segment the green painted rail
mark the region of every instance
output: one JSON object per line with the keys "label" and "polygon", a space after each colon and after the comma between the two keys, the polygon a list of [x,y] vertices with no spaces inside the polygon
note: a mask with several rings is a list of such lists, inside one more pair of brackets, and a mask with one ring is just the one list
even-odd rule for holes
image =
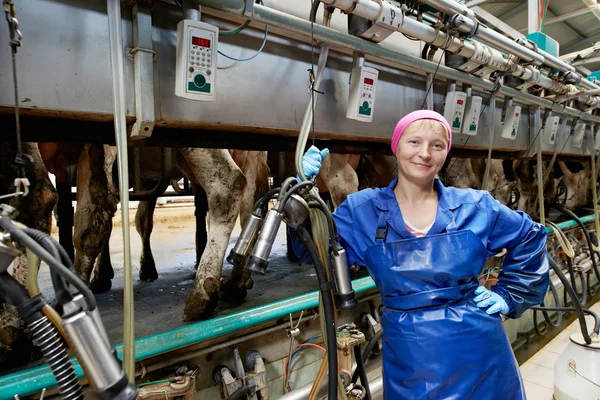
{"label": "green painted rail", "polygon": [[[169,331],[135,340],[135,360],[138,361],[210,339],[281,318],[293,313],[318,306],[318,291],[309,293],[213,319],[192,324]],[[0,377],[0,400],[7,399],[13,399],[15,394],[24,396],[39,392],[44,388],[50,388],[55,386],[55,379],[50,368],[46,365],[33,368]],[[355,292],[359,293],[375,288],[375,284],[369,276],[352,282]],[[578,226],[574,220],[558,223],[559,228],[566,229]],[[83,372],[77,360],[72,357],[72,361],[76,373],[79,378],[83,377]],[[584,224],[594,221],[594,214],[580,218]],[[118,356],[122,358],[122,345],[116,345]],[[552,229],[546,228],[549,233]]]}

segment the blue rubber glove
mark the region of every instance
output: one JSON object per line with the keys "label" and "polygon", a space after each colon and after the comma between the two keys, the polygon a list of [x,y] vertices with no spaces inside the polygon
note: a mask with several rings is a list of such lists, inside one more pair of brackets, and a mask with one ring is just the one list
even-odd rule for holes
{"label": "blue rubber glove", "polygon": [[475,291],[475,295],[478,295],[474,299],[474,301],[478,307],[483,308],[489,307],[486,311],[487,314],[494,314],[499,312],[503,314],[509,313],[509,307],[505,300],[498,294],[491,291],[487,289],[483,286],[479,286]]}
{"label": "blue rubber glove", "polygon": [[329,150],[326,148],[320,151],[316,146],[311,146],[304,155],[302,161],[302,166],[303,172],[307,179],[309,179],[318,174],[322,163],[329,153]]}

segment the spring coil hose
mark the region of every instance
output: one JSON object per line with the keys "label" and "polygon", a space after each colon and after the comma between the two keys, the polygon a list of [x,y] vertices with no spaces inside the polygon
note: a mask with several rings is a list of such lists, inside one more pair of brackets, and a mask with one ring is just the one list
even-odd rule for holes
{"label": "spring coil hose", "polygon": [[39,346],[45,359],[51,368],[56,380],[61,395],[64,400],[84,399],[78,379],[70,362],[64,345],[56,329],[45,316],[29,324],[29,328],[33,335],[34,340]]}

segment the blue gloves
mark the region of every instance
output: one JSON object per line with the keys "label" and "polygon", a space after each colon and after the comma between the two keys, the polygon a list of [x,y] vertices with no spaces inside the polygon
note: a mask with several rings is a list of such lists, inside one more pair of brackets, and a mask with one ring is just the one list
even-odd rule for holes
{"label": "blue gloves", "polygon": [[320,151],[317,147],[311,146],[304,155],[302,161],[302,166],[303,172],[307,179],[309,179],[318,174],[322,163],[329,153],[329,150],[326,148]]}
{"label": "blue gloves", "polygon": [[509,306],[503,298],[498,294],[487,289],[483,286],[479,286],[475,291],[475,295],[478,295],[474,299],[474,301],[478,307],[483,308],[489,307],[486,311],[489,315],[499,312],[503,314],[508,314],[510,310]]}

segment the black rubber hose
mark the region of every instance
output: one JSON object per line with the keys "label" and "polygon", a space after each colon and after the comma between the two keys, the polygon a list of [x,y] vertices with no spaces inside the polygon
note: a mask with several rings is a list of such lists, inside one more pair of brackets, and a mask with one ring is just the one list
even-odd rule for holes
{"label": "black rubber hose", "polygon": [[338,362],[337,357],[337,346],[334,309],[331,293],[332,284],[327,279],[324,269],[315,246],[310,235],[304,227],[300,226],[295,230],[299,238],[303,243],[311,256],[319,284],[319,288],[321,292],[322,296],[327,337],[327,347],[328,367],[329,371],[328,376],[328,400],[333,400],[337,399]]}
{"label": "black rubber hose", "polygon": [[254,206],[253,210],[262,209],[268,202],[273,196],[279,192],[281,188],[279,186],[278,188],[274,188],[270,190],[257,201]]}
{"label": "black rubber hose", "polygon": [[[555,324],[550,317],[545,306],[544,302],[542,302],[541,305],[542,308],[540,310],[533,308],[534,327],[538,335],[543,336],[546,332],[541,332],[538,327],[537,320],[537,311],[541,311],[545,321],[549,326],[558,327],[561,325],[563,318],[563,314],[559,311],[557,314],[557,320]],[[550,280],[550,289],[554,298],[556,306],[560,306],[560,298],[554,284]]]}
{"label": "black rubber hose", "polygon": [[357,371],[360,378],[361,384],[365,389],[366,393],[365,400],[371,400],[371,394],[368,380],[365,368],[365,365],[362,359],[361,350],[359,345],[354,346],[354,353],[357,364]]}
{"label": "black rubber hose", "polygon": [[[370,355],[376,345],[383,335],[383,329],[380,329],[370,340],[364,350],[362,356],[362,361],[365,366],[368,361]],[[356,383],[358,376],[358,368],[354,373],[352,377],[352,383]]]}
{"label": "black rubber hose", "polygon": [[548,260],[552,269],[553,269],[561,281],[563,285],[567,290],[575,308],[578,315],[579,320],[580,324],[580,328],[585,341],[589,345],[592,341],[587,330],[587,325],[583,311],[583,308],[579,300],[575,291],[570,285],[566,277],[558,265],[552,259],[548,257]]}
{"label": "black rubber hose", "polygon": [[67,268],[58,260],[57,260],[32,238],[12,223],[9,219],[0,216],[0,226],[10,234],[12,239],[20,243],[24,246],[32,251],[60,275],[64,278],[83,294],[86,300],[88,307],[88,311],[93,311],[97,306],[95,298],[91,291],[83,281],[72,271]]}
{"label": "black rubber hose", "polygon": [[322,1],[316,0],[312,2],[309,18],[310,21],[314,23],[315,21],[316,23],[316,15],[321,2]]}
{"label": "black rubber hose", "polygon": [[227,396],[227,400],[237,400],[244,399],[255,390],[256,385],[253,380],[252,382],[243,386],[237,390],[228,397]]}
{"label": "black rubber hose", "polygon": [[600,274],[592,246],[590,235],[588,230],[576,214],[569,210],[557,204],[549,203],[548,206],[554,209],[575,220],[578,225],[580,226],[584,233],[588,246],[590,255],[595,273],[598,280],[600,281]]}
{"label": "black rubber hose", "polygon": [[18,283],[7,271],[0,273],[0,295],[2,300],[16,307],[18,307],[28,301],[30,298],[25,288]]}
{"label": "black rubber hose", "polygon": [[[582,310],[584,314],[592,315],[595,319],[593,331],[597,334],[600,334],[600,317],[594,312],[588,309],[583,308]],[[545,307],[535,306],[531,309],[540,310],[555,311],[559,311],[570,312],[577,311],[577,309],[573,307]]]}
{"label": "black rubber hose", "polygon": [[426,60],[427,58],[427,53],[429,49],[430,45],[429,43],[425,43],[425,44],[422,51],[421,57]]}
{"label": "black rubber hose", "polygon": [[[29,228],[26,228],[22,230],[42,246],[46,250],[53,255],[55,259],[60,259],[63,263],[65,262],[59,250],[62,246],[54,241],[49,235],[41,231]],[[64,280],[57,272],[50,268],[51,279],[55,292],[57,301],[62,305],[72,300],[73,297],[68,289]],[[70,257],[66,257],[70,262]]]}

